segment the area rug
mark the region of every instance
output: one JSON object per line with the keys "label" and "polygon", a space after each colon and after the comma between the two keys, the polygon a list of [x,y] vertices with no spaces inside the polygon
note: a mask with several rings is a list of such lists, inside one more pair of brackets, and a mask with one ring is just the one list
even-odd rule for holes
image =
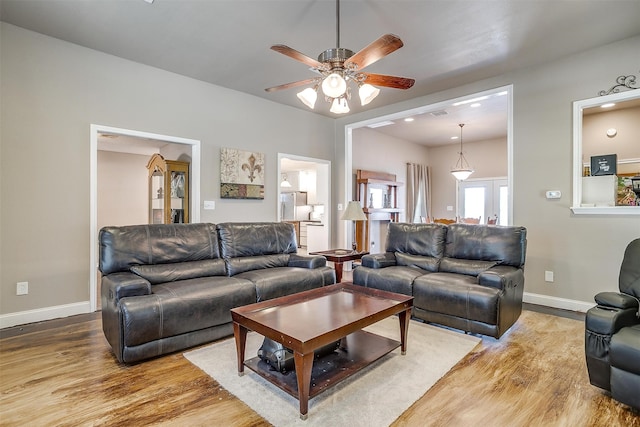
{"label": "area rug", "polygon": [[[409,328],[407,354],[402,356],[399,348],[388,354],[360,372],[309,400],[308,419],[304,421],[299,418],[299,401],[245,367],[245,376],[239,377],[237,373],[235,342],[233,338],[183,354],[187,359],[213,378],[223,387],[253,409],[274,426],[324,426],[333,425],[354,427],[361,426],[365,427],[387,426],[395,420],[480,342],[479,338],[411,320]],[[399,340],[399,323],[397,317],[390,317],[365,329],[380,335]],[[261,335],[251,332],[247,336],[246,358],[254,357],[263,340]]]}

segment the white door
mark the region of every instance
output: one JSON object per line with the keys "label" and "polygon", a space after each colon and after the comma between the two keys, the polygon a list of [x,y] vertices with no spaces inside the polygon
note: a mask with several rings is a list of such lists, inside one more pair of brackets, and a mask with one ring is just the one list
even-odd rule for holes
{"label": "white door", "polygon": [[498,217],[497,225],[508,225],[510,220],[508,216],[508,182],[506,178],[499,179],[479,180],[471,180],[459,182],[458,187],[458,216],[468,218],[481,218],[481,224],[487,224],[487,218]]}

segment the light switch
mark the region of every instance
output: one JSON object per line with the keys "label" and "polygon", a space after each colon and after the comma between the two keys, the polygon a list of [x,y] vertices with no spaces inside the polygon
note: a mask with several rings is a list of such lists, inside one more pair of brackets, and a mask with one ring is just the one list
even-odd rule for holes
{"label": "light switch", "polygon": [[561,191],[555,190],[551,190],[553,191],[547,191],[546,194],[546,198],[549,199],[557,199],[561,198]]}
{"label": "light switch", "polygon": [[215,208],[215,201],[204,201],[204,209],[207,210],[214,210]]}

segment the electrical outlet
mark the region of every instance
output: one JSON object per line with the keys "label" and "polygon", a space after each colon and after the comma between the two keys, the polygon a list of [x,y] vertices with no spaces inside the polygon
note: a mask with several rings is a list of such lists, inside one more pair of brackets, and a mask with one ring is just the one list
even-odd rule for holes
{"label": "electrical outlet", "polygon": [[337,206],[337,210],[340,211],[344,210],[343,209],[343,204],[339,203]]}
{"label": "electrical outlet", "polygon": [[16,295],[27,295],[28,293],[28,282],[18,282],[17,284],[16,291]]}
{"label": "electrical outlet", "polygon": [[554,282],[554,272],[552,271],[545,271],[545,281],[548,282]]}

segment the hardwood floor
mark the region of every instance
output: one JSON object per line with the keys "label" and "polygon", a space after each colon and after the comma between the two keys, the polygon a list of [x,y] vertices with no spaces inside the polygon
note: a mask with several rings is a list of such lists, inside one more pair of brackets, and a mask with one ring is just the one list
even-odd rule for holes
{"label": "hardwood floor", "polygon": [[[0,330],[0,426],[101,426],[105,425],[228,426],[267,426],[267,422],[178,353],[130,366],[117,364],[102,333],[99,313]],[[499,340],[484,337],[481,343],[418,401],[395,421],[396,426],[640,426],[640,415],[615,401],[588,382],[584,358],[584,328],[583,321],[526,310],[515,326]]]}

